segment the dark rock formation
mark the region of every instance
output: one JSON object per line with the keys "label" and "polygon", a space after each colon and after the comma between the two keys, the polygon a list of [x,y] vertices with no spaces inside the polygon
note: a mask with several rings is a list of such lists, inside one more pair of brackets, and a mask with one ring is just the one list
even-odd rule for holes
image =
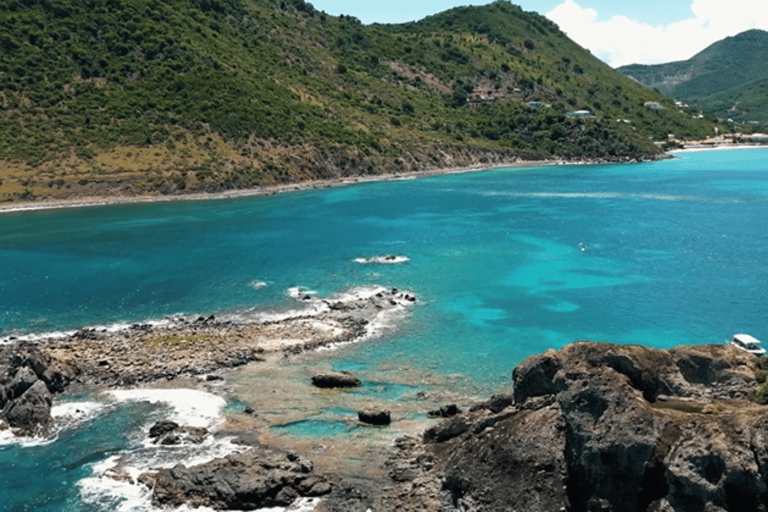
{"label": "dark rock formation", "polygon": [[189,468],[180,464],[170,469],[162,469],[154,473],[144,473],[138,480],[153,489],[152,499],[155,506],[177,507],[185,503],[193,507],[205,506],[217,509],[249,510],[268,507],[288,506],[299,497],[314,497],[326,495],[331,491],[331,483],[324,477],[314,473],[312,463],[293,453],[280,453],[257,449],[253,449],[244,453],[231,455]]}
{"label": "dark rock formation", "polygon": [[53,394],[61,392],[74,377],[74,372],[65,364],[60,362],[32,346],[20,346],[12,345],[3,348],[0,354],[0,420],[4,420],[19,435],[46,435],[52,426],[51,409]]}
{"label": "dark rock formation", "polygon": [[151,427],[148,434],[154,444],[166,445],[195,444],[201,444],[209,434],[207,428],[197,427],[182,426],[170,420],[160,420]]}
{"label": "dark rock formation", "polygon": [[375,407],[358,411],[358,418],[361,422],[373,425],[377,425],[382,426],[391,424],[391,416],[390,411]]}
{"label": "dark rock formation", "polygon": [[[397,510],[484,511],[608,511],[627,512],[763,510],[768,503],[768,408],[747,400],[755,386],[756,358],[727,345],[682,347],[667,351],[640,347],[581,342],[527,359],[514,370],[514,405],[501,396],[441,422],[425,432],[423,448],[410,447],[410,458],[397,455],[390,464],[393,487],[380,501],[398,497]],[[428,466],[416,462],[428,455],[433,459]]]}
{"label": "dark rock formation", "polygon": [[51,426],[52,422],[51,412],[52,396],[43,381],[37,380],[18,397],[9,401],[3,411],[4,420],[21,435],[45,435]]}
{"label": "dark rock formation", "polygon": [[350,372],[346,371],[339,372],[330,372],[312,376],[312,384],[317,387],[324,388],[339,388],[358,387],[362,384],[359,378]]}
{"label": "dark rock formation", "polygon": [[460,410],[456,404],[450,404],[442,406],[436,410],[430,411],[427,413],[429,417],[438,418],[436,417],[444,418],[448,418],[460,413]]}

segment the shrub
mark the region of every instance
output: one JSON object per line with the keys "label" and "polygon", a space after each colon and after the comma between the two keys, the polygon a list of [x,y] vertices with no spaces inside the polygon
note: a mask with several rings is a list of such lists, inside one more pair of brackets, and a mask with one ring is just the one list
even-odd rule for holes
{"label": "shrub", "polygon": [[755,393],[754,400],[760,404],[764,404],[768,403],[768,380],[759,387]]}

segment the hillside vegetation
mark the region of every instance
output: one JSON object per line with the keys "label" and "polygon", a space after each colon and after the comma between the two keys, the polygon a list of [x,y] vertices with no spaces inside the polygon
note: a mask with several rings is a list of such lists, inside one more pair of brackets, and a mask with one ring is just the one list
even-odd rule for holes
{"label": "hillside vegetation", "polygon": [[711,115],[744,123],[755,121],[757,125],[768,125],[768,52],[768,31],[753,29],[715,43],[705,49],[688,60],[656,65],[631,65],[618,68],[623,74],[633,77],[643,84],[657,89],[663,93],[695,104]]}
{"label": "hillside vegetation", "polygon": [[[483,7],[458,8],[406,25],[362,25],[356,18],[330,16],[299,0],[0,0],[0,201],[41,197],[217,191],[307,180],[554,157],[619,160],[649,157],[659,153],[652,140],[664,140],[669,132],[685,138],[712,134],[712,123],[678,111],[669,99],[620,75],[571,41],[549,20],[501,0]],[[570,119],[566,112],[587,108],[594,116]],[[666,108],[655,112],[642,106],[647,101],[661,102]],[[531,100],[547,105],[529,107]]]}

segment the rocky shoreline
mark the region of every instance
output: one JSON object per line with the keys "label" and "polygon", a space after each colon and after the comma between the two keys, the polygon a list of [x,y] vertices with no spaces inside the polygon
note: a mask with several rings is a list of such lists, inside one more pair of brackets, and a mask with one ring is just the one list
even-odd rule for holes
{"label": "rocky shoreline", "polygon": [[[114,477],[148,488],[154,506],[205,506],[217,509],[247,510],[270,506],[288,506],[303,498],[308,510],[328,512],[424,511],[618,511],[637,512],[763,510],[768,502],[768,408],[753,402],[759,359],[728,345],[686,346],[668,350],[590,342],[579,342],[526,359],[513,372],[514,388],[462,411],[451,403],[428,413],[435,423],[421,434],[398,437],[386,456],[370,463],[380,464],[380,477],[368,478],[316,468],[305,453],[265,446],[251,430],[239,433],[248,449],[195,466],[178,466],[146,472],[137,478],[116,472]],[[104,333],[80,330],[55,349],[46,344],[15,346],[4,371],[5,379],[0,394],[5,421],[38,421],[35,428],[16,427],[19,433],[41,434],[51,427],[43,415],[53,396],[75,382],[116,387],[205,373],[274,355],[278,357],[363,336],[371,312],[412,305],[416,297],[406,292],[383,289],[374,294],[346,301],[321,301],[320,313],[249,325],[207,318],[178,320],[162,327],[132,326],[128,334],[104,338]],[[149,435],[157,446],[201,442],[209,432],[163,420],[151,428]],[[352,374],[337,372],[312,379],[317,387],[343,387],[360,385]],[[136,361],[149,356],[158,360],[138,365]],[[383,411],[362,411],[362,416]],[[247,408],[239,416],[253,415]]]}
{"label": "rocky shoreline", "polygon": [[514,394],[499,396],[427,429],[422,439],[400,439],[397,454],[390,460],[391,491],[368,497],[373,510],[507,511],[512,510],[539,511],[705,511],[764,510],[768,499],[768,408],[749,400],[756,387],[757,358],[726,345],[676,347],[670,351],[583,341],[528,358],[513,371]]}
{"label": "rocky shoreline", "polygon": [[[599,511],[639,512],[764,510],[768,497],[768,408],[750,400],[756,386],[757,358],[726,345],[686,346],[665,350],[590,342],[580,342],[527,359],[513,371],[514,389],[481,402],[463,412],[447,405],[431,415],[443,419],[418,436],[402,436],[395,441],[388,459],[381,464],[386,476],[374,481],[346,475],[311,475],[310,482],[323,484],[298,495],[321,497],[320,505],[310,510],[329,512],[399,511],[490,512],[515,510],[584,512]],[[251,456],[236,455],[194,468],[180,467],[157,474],[155,503],[198,503],[225,509],[216,491],[222,484],[201,485],[202,475],[225,474],[223,468],[238,466],[240,474],[249,469],[241,464]],[[300,477],[287,474],[281,482],[304,482],[309,472]],[[235,488],[250,488],[237,476]],[[264,467],[257,455],[251,464]],[[294,496],[297,486],[284,492]],[[252,482],[265,482],[263,475]]]}
{"label": "rocky shoreline", "polygon": [[272,315],[266,319],[237,320],[220,320],[213,316],[195,318],[170,318],[159,324],[135,324],[114,333],[106,329],[84,328],[65,336],[40,337],[32,341],[10,337],[0,348],[0,428],[11,428],[21,436],[46,435],[52,427],[51,408],[53,397],[73,385],[89,388],[115,388],[147,385],[154,382],[187,377],[219,378],[214,373],[271,357],[283,357],[334,345],[353,342],[369,335],[382,315],[411,306],[418,301],[412,293],[377,287],[352,291],[337,298],[321,299],[307,296],[301,299],[304,307],[289,313]]}

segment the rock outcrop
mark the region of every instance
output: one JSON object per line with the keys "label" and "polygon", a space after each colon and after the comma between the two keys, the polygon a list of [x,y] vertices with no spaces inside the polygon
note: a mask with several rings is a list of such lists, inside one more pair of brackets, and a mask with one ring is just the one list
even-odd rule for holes
{"label": "rock outcrop", "polygon": [[[415,458],[431,457],[435,462],[428,467],[404,463],[402,453],[395,458],[394,488],[389,496],[399,496],[395,510],[416,510],[420,506],[443,511],[506,511],[510,510],[588,512],[606,511],[635,512],[764,510],[768,502],[768,408],[748,400],[756,386],[754,375],[758,363],[755,357],[728,346],[679,347],[668,351],[640,347],[581,342],[529,358],[514,370],[514,404],[500,397],[447,419],[424,432],[424,444]],[[439,482],[430,488],[425,482]]]}
{"label": "rock outcrop", "polygon": [[234,454],[192,467],[179,464],[170,469],[161,469],[156,472],[142,474],[138,480],[152,489],[152,501],[155,506],[176,507],[186,504],[192,507],[208,507],[220,510],[250,510],[271,507],[286,507],[300,497],[316,497],[328,494],[332,487],[328,479],[313,472],[313,463],[291,452],[281,453],[258,449],[252,449],[246,452]]}
{"label": "rock outcrop", "polygon": [[160,420],[153,425],[150,429],[148,435],[154,444],[164,445],[197,444],[201,444],[209,434],[208,429],[201,427],[182,426],[170,420]]}
{"label": "rock outcrop", "polygon": [[358,387],[362,385],[362,381],[352,373],[347,371],[341,371],[339,372],[328,372],[316,375],[311,378],[312,384],[317,387],[322,388],[343,388]]}
{"label": "rock outcrop", "polygon": [[384,409],[377,407],[372,407],[358,411],[358,418],[360,422],[371,425],[384,426],[391,424],[391,414],[389,410]]}
{"label": "rock outcrop", "polygon": [[62,392],[76,374],[70,367],[34,347],[29,346],[11,347],[5,346],[2,350],[0,357],[3,362],[0,368],[0,420],[4,420],[18,435],[28,436],[37,435],[47,435],[52,426],[51,409],[54,394]]}

